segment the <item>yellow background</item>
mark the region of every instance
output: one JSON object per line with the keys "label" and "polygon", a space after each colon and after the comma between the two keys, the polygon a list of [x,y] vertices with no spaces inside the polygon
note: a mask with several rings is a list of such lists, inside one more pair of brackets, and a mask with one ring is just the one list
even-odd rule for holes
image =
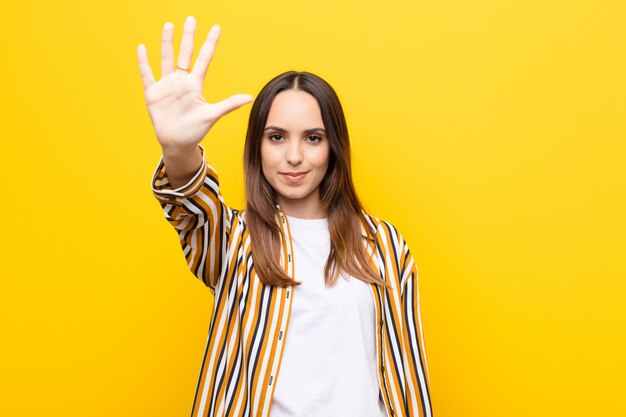
{"label": "yellow background", "polygon": [[[626,123],[626,8],[621,1],[576,1],[536,0],[515,2],[478,0],[402,1],[146,1],[60,2],[2,1],[0,16],[2,63],[0,176],[3,190],[0,313],[0,416],[187,416],[190,411],[212,306],[211,293],[188,272],[176,237],[148,186],[160,154],[146,109],[136,59],[136,46],[144,42],[156,77],[160,77],[160,33],[165,21],[174,22],[176,54],[185,16],[194,15],[198,22],[196,54],[211,24],[220,23],[223,35],[204,90],[210,102],[238,92],[256,94],[271,77],[288,69],[315,71],[337,89],[345,108],[352,138],[357,188],[370,213],[394,223],[406,236],[419,265],[423,316],[435,417],[625,416],[626,332]],[[223,193],[232,207],[243,207],[241,159],[249,105],[223,118],[203,141],[210,161],[220,173]]]}

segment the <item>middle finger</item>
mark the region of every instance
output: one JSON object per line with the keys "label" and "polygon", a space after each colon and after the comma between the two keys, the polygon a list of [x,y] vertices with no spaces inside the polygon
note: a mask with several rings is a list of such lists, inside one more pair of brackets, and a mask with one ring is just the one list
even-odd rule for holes
{"label": "middle finger", "polygon": [[178,67],[185,69],[190,69],[193,52],[194,42],[194,36],[195,32],[196,24],[195,18],[192,16],[188,16],[185,21],[184,28],[178,60]]}

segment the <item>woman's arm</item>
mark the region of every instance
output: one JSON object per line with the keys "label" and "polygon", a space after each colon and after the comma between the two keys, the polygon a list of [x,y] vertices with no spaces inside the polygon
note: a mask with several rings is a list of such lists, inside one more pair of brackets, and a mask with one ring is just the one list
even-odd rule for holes
{"label": "woman's arm", "polygon": [[205,161],[204,148],[199,144],[219,118],[252,100],[251,95],[237,94],[214,104],[206,102],[203,95],[203,84],[209,64],[212,59],[220,33],[219,25],[212,27],[197,57],[195,64],[191,69],[196,21],[191,15],[185,22],[176,69],[174,68],[173,25],[169,22],[164,25],[162,35],[161,79],[156,82],[149,63],[145,46],[141,43],[136,50],[148,111],[163,154],[152,180],[152,190],[163,207],[166,218],[178,232],[181,245],[191,271],[212,289],[216,286],[225,252],[232,214],[220,195],[217,174]]}
{"label": "woman's arm", "polygon": [[217,174],[211,166],[204,162],[204,150],[200,144],[199,149],[202,165],[192,176],[188,182],[177,188],[173,188],[170,182],[163,158],[159,162],[152,179],[152,191],[162,206],[166,220],[171,224],[178,233],[180,244],[191,272],[213,291],[217,286],[226,254],[228,241],[234,212],[226,204],[219,190],[219,183]]}
{"label": "woman's arm", "polygon": [[410,415],[432,417],[432,410],[430,394],[430,383],[421,318],[420,303],[417,266],[406,242],[402,239],[402,258],[401,287],[402,311],[404,335],[403,333],[404,343],[407,348],[403,357],[405,376],[407,383],[407,399]]}

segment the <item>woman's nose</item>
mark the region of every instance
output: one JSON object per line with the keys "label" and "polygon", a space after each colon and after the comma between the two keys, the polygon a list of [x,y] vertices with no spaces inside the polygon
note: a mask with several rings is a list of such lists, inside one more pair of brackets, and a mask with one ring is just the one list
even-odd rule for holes
{"label": "woman's nose", "polygon": [[286,159],[289,164],[296,165],[302,162],[303,156],[302,150],[299,142],[297,141],[293,141],[288,144],[286,155]]}

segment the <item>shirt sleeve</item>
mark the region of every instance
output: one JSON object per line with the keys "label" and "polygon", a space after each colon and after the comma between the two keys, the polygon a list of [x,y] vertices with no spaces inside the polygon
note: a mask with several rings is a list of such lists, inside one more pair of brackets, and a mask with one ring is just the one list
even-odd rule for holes
{"label": "shirt sleeve", "polygon": [[162,156],[151,180],[152,190],[164,211],[165,218],[177,231],[181,247],[191,272],[214,292],[218,282],[226,253],[232,217],[234,211],[227,206],[219,190],[218,174],[204,159],[204,148],[200,145],[203,163],[191,180],[187,184],[172,190],[165,168]]}
{"label": "shirt sleeve", "polygon": [[421,318],[417,266],[406,242],[403,241],[401,285],[402,291],[402,312],[404,324],[404,343],[407,348],[403,357],[406,386],[407,402],[412,416],[418,417],[432,417],[432,409],[429,388],[430,384]]}

